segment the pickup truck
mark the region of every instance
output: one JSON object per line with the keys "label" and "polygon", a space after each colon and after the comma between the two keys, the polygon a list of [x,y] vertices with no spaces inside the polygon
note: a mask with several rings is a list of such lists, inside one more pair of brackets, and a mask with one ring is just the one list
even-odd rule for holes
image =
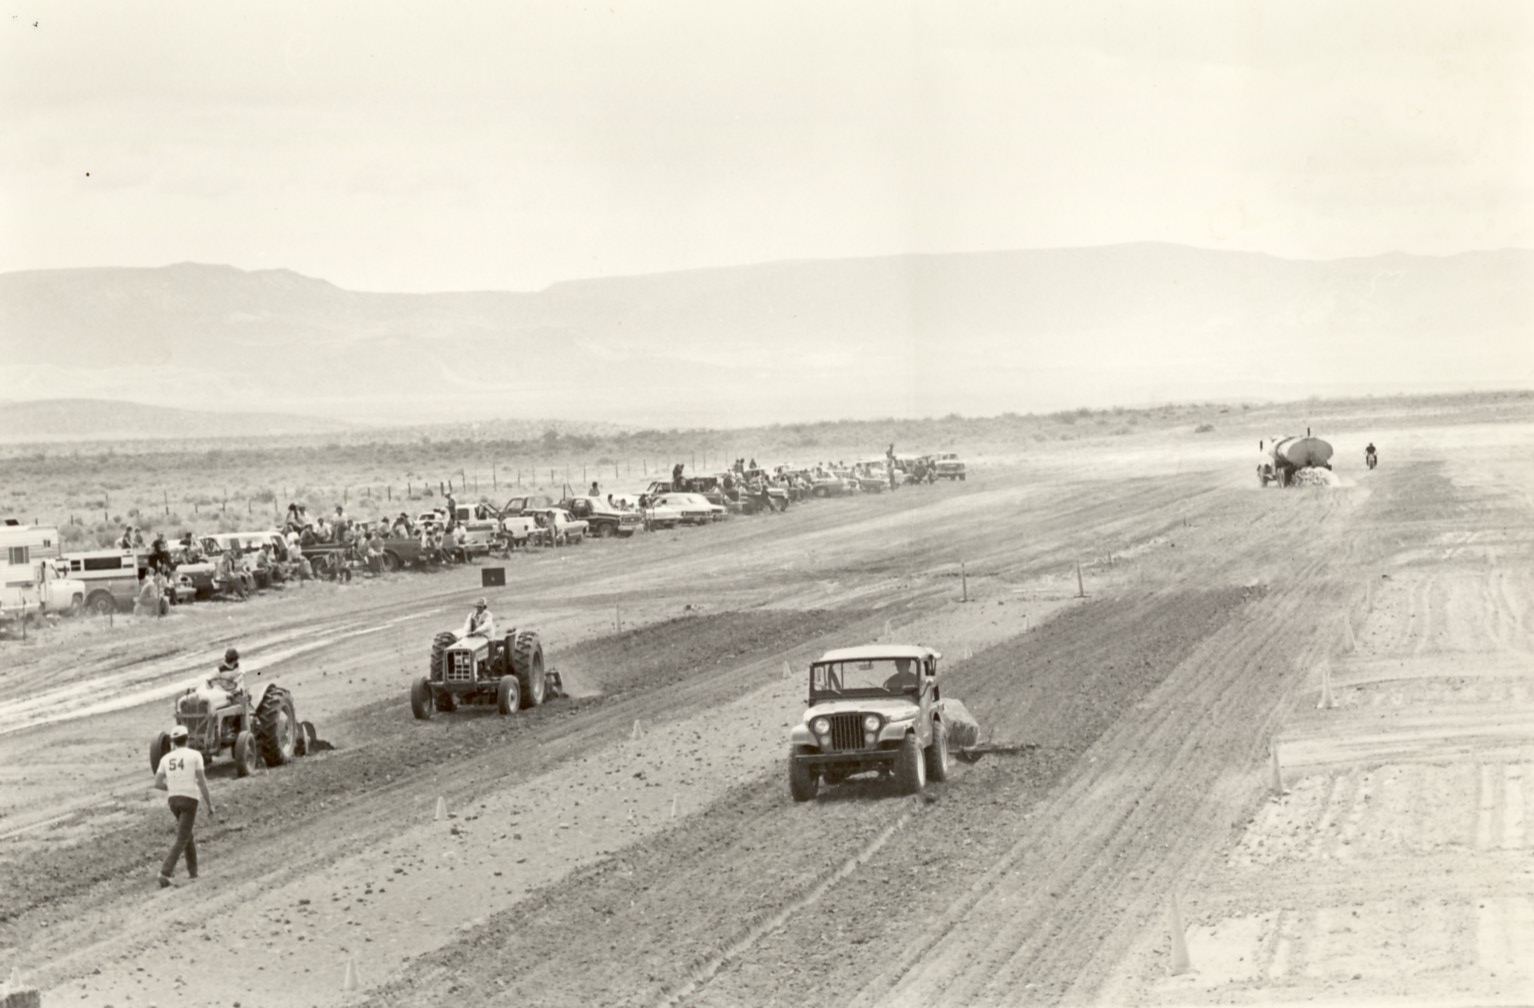
{"label": "pickup truck", "polygon": [[561,500],[558,506],[569,512],[573,517],[587,521],[589,534],[595,537],[628,537],[643,529],[644,517],[636,510],[626,510],[615,507],[600,497],[574,497]]}
{"label": "pickup truck", "polygon": [[[0,619],[19,619],[40,613],[79,614],[84,608],[87,588],[83,581],[60,576],[50,559],[37,559],[25,564],[5,564],[4,569],[4,581],[0,585]],[[108,610],[114,607],[109,598]]]}
{"label": "pickup truck", "polygon": [[[463,526],[467,535],[465,547],[469,555],[488,554],[500,529],[496,516],[488,505],[457,505],[455,509],[457,522]],[[417,519],[417,523],[431,522],[445,525],[446,509],[421,513]]]}

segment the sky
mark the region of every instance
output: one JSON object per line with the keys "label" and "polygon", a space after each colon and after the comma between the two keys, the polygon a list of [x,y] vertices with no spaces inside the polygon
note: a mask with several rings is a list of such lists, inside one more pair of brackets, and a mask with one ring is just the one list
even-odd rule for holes
{"label": "sky", "polygon": [[586,6],[565,2],[199,3],[5,0],[0,28],[0,271],[91,266],[153,266],[188,261],[295,270],[352,289],[377,291],[536,290],[559,280],[777,260],[1164,241],[1306,259],[1400,251],[1427,254],[1534,245],[1534,12],[1532,5],[1360,0],[1180,3],[647,2]]}

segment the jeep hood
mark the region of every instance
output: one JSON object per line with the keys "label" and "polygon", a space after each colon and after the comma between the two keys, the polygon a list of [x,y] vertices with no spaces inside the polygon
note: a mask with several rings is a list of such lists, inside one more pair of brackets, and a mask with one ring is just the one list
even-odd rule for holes
{"label": "jeep hood", "polygon": [[906,697],[852,697],[837,700],[820,702],[806,708],[803,719],[806,724],[816,717],[847,713],[862,713],[875,712],[889,718],[895,715],[916,710],[918,705],[913,699]]}

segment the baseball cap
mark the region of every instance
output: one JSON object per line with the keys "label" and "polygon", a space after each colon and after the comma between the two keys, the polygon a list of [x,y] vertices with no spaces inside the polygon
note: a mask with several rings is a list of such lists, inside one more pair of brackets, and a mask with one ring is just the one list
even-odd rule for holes
{"label": "baseball cap", "polygon": [[474,604],[476,608],[485,608],[488,604],[486,598],[481,597],[476,600]]}
{"label": "baseball cap", "polygon": [[188,729],[183,725],[177,724],[170,732],[170,737],[173,741],[188,738]]}

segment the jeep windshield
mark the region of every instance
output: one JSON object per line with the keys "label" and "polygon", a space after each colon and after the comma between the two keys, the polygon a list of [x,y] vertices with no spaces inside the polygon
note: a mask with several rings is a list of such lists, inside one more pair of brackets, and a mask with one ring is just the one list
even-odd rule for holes
{"label": "jeep windshield", "polygon": [[919,685],[919,662],[913,658],[877,658],[864,660],[817,663],[811,667],[811,693],[837,694],[902,693]]}

